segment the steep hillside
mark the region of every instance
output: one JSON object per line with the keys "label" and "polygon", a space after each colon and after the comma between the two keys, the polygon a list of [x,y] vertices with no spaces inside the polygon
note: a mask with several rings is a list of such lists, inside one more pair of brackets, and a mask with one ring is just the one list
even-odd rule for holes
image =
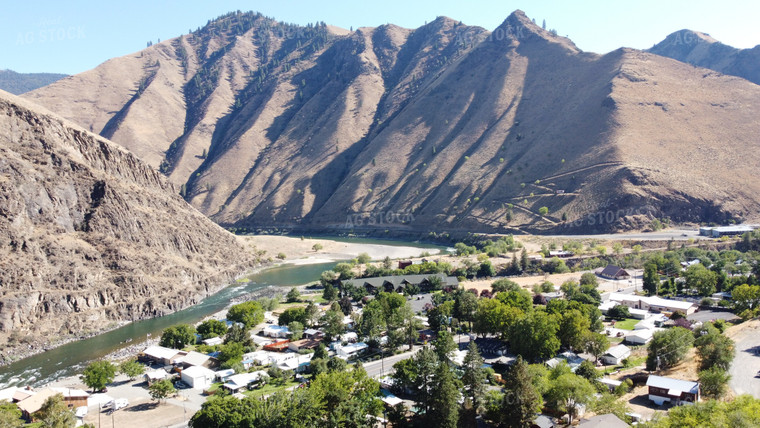
{"label": "steep hillside", "polygon": [[40,107],[0,91],[0,350],[3,359],[20,347],[36,349],[69,337],[100,331],[123,322],[162,315],[195,303],[254,264],[253,252],[239,243],[236,237],[225,231],[188,205],[161,174],[115,144],[55,117]]}
{"label": "steep hillside", "polygon": [[0,70],[0,89],[10,93],[18,95],[50,84],[68,76],[64,74],[48,73],[20,73],[10,70]]}
{"label": "steep hillside", "polygon": [[304,28],[283,24],[253,13],[235,13],[219,18],[193,33],[108,62],[95,69],[26,95],[118,142],[170,176],[187,200],[220,224],[237,227],[289,227],[313,229],[367,229],[417,233],[455,231],[604,231],[645,227],[656,216],[682,221],[721,221],[757,217],[759,197],[746,173],[726,174],[724,168],[705,168],[714,158],[725,162],[741,157],[749,172],[760,165],[757,153],[759,122],[746,119],[760,112],[760,86],[639,51],[619,50],[603,56],[581,52],[571,41],[540,28],[518,10],[492,32],[442,17],[414,30],[388,25],[349,32],[318,24]]}
{"label": "steep hillside", "polygon": [[669,35],[661,42],[649,49],[648,52],[671,58],[697,66],[714,70],[726,74],[741,77],[760,85],[760,45],[750,49],[738,49],[721,43],[707,34],[689,30],[680,30]]}

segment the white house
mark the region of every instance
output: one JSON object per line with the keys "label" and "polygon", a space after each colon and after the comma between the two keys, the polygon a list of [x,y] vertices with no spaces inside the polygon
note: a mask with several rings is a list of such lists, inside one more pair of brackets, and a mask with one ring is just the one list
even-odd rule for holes
{"label": "white house", "polygon": [[163,369],[158,369],[158,370],[147,372],[144,375],[145,380],[149,385],[157,381],[162,380],[168,377],[170,375]]}
{"label": "white house", "polygon": [[656,296],[640,296],[632,294],[610,293],[608,300],[617,302],[632,309],[640,309],[656,313],[663,312],[674,312],[678,311],[683,313],[689,315],[696,311],[697,307],[693,302],[681,301],[666,299]]}
{"label": "white house", "polygon": [[227,378],[227,380],[223,387],[234,393],[246,387],[250,384],[259,380],[262,375],[266,375],[264,371],[255,371],[257,372],[236,374]]}
{"label": "white house", "polygon": [[215,378],[222,382],[226,382],[228,378],[236,374],[234,369],[226,369],[224,370],[219,370],[215,372]]}
{"label": "white house", "polygon": [[335,347],[336,352],[339,357],[346,359],[368,348],[367,344],[363,342],[358,342],[360,343],[355,343],[344,346],[339,345]]}
{"label": "white house", "polygon": [[287,326],[267,325],[262,331],[262,335],[269,337],[280,338],[285,338],[289,336],[290,332]]}
{"label": "white house", "polygon": [[141,359],[146,359],[152,362],[167,365],[173,364],[175,359],[182,355],[180,351],[160,346],[154,345],[147,348],[142,352]]}
{"label": "white house", "polygon": [[205,339],[202,341],[205,345],[212,346],[220,345],[224,342],[223,338],[219,337],[213,337],[211,338]]}
{"label": "white house", "polygon": [[622,360],[629,357],[632,351],[626,345],[620,345],[609,348],[607,352],[601,356],[602,361],[606,364],[611,365],[617,365],[622,363]]}
{"label": "white house", "polygon": [[615,389],[623,383],[620,381],[604,377],[598,380],[598,381],[609,389],[610,392],[614,392]]}
{"label": "white house", "polygon": [[643,345],[649,343],[652,339],[654,332],[653,330],[646,329],[642,330],[636,330],[631,333],[625,337],[625,341],[631,344],[638,345]]}
{"label": "white house", "polygon": [[214,361],[211,356],[194,351],[190,351],[185,355],[181,357],[175,359],[175,363],[180,364],[184,367],[198,366],[207,367],[212,366]]}
{"label": "white house", "polygon": [[665,402],[671,402],[674,404],[680,404],[693,403],[700,400],[700,390],[699,383],[665,377],[650,375],[647,381],[649,399],[658,405],[662,405]]}
{"label": "white house", "polygon": [[200,366],[191,366],[181,371],[181,380],[186,383],[192,388],[201,390],[209,388],[212,384],[215,378],[215,372],[207,368]]}

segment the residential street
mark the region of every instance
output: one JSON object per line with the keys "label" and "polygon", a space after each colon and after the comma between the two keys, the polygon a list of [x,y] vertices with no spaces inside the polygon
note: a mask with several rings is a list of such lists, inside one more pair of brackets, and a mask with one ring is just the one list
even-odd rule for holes
{"label": "residential street", "polygon": [[730,386],[737,395],[744,394],[749,394],[760,399],[760,377],[757,377],[760,366],[760,321],[755,320],[733,328],[742,328],[739,332],[731,336],[735,343],[735,358],[731,366],[730,371],[731,378],[729,382]]}

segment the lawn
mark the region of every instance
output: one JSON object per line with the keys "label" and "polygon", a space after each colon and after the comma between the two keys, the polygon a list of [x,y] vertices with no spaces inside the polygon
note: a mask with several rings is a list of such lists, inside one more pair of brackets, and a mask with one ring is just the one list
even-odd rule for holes
{"label": "lawn", "polygon": [[261,388],[243,392],[244,395],[251,397],[258,398],[266,395],[270,395],[276,392],[281,391],[297,385],[301,382],[292,381],[292,380],[281,385],[267,384]]}
{"label": "lawn", "polygon": [[641,320],[630,318],[629,318],[623,321],[617,321],[614,326],[614,328],[625,330],[633,330],[635,325],[636,324]]}

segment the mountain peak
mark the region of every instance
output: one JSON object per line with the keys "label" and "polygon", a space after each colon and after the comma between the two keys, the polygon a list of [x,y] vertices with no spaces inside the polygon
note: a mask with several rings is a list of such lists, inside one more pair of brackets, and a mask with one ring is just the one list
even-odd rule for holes
{"label": "mountain peak", "polygon": [[498,41],[508,39],[515,40],[521,43],[537,41],[541,41],[555,43],[565,46],[567,49],[578,52],[580,51],[571,40],[565,37],[558,36],[555,29],[547,30],[538,25],[521,10],[517,9],[506,18],[492,33],[491,38]]}

